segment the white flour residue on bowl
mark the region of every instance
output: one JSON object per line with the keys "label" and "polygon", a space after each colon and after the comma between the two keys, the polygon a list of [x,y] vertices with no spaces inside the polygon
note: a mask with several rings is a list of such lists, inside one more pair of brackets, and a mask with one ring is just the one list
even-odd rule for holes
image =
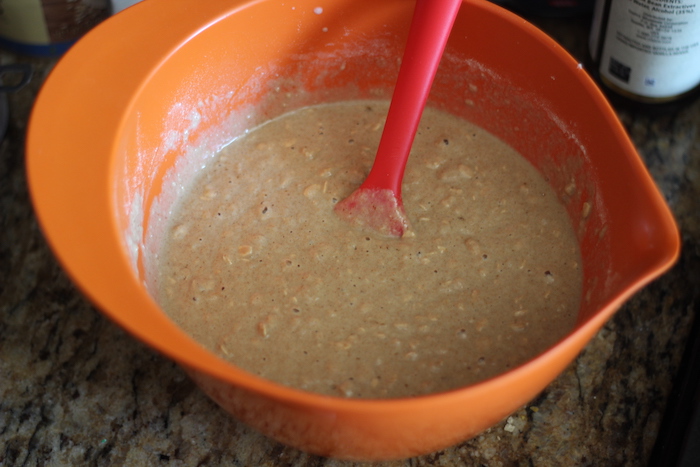
{"label": "white flour residue on bowl", "polygon": [[[196,171],[205,165],[207,157],[211,156],[232,139],[232,135],[217,127],[200,135],[197,134],[203,121],[210,116],[217,116],[228,106],[234,96],[233,90],[227,90],[219,96],[209,96],[188,105],[187,96],[176,101],[167,112],[161,125],[164,129],[161,136],[161,143],[155,148],[148,147],[142,134],[142,114],[137,111],[135,128],[136,136],[136,163],[130,176],[126,178],[126,194],[123,208],[129,218],[123,237],[130,261],[134,270],[138,271],[140,255],[144,253],[148,244],[146,234],[159,230],[146,225],[146,212],[149,208],[146,204],[152,181],[157,178],[161,163],[173,151],[182,151],[186,156],[178,159],[173,170],[168,173],[163,181],[162,193],[154,201],[155,209],[151,209],[150,224],[156,223],[156,228],[169,213],[169,207],[187,182]],[[144,267],[149,263],[145,260],[148,254],[142,256]]]}
{"label": "white flour residue on bowl", "polygon": [[[172,138],[172,131],[165,131],[163,137],[163,148],[167,151],[177,151],[182,153],[164,176],[161,193],[156,196],[150,208],[148,223],[141,248],[144,254],[145,283],[149,290],[154,290],[151,278],[156,277],[152,272],[152,265],[157,256],[165,224],[170,216],[173,204],[183,192],[197,174],[206,167],[210,159],[242,132],[239,125],[235,123],[241,119],[241,114],[245,114],[244,110],[237,110],[224,119],[224,123],[213,127],[198,136],[193,144],[189,142],[189,136],[181,135],[177,138]],[[211,97],[197,103],[197,109],[192,109],[186,113],[190,124],[189,131],[195,131],[202,120],[202,115],[213,115],[210,110],[217,107],[218,100],[228,100]]]}
{"label": "white flour residue on bowl", "polygon": [[[143,207],[144,197],[143,180],[146,178],[144,174],[144,165],[140,163],[134,168],[134,174],[129,178],[125,163],[125,173],[123,174],[124,186],[126,190],[125,200],[123,204],[123,209],[127,214],[128,221],[126,230],[123,234],[123,237],[128,257],[134,270],[138,271],[138,263],[139,253],[142,245],[144,209]],[[135,118],[136,122],[135,126],[136,138],[137,142],[141,140],[141,113],[137,112]],[[143,154],[139,152],[137,159],[140,162],[144,160]],[[121,157],[128,158],[128,154],[122,154]]]}
{"label": "white flour residue on bowl", "polygon": [[560,117],[552,111],[550,107],[543,105],[543,109],[547,112],[548,117],[554,122],[561,131],[562,135],[564,135],[567,139],[571,140],[578,149],[580,157],[588,158],[586,146],[580,141],[576,132],[571,126],[562,121]]}
{"label": "white flour residue on bowl", "polygon": [[138,190],[128,197],[133,200],[129,204],[128,224],[127,231],[124,235],[127,251],[132,267],[137,270],[139,250],[142,245],[141,240],[143,237],[143,194],[142,190]]}

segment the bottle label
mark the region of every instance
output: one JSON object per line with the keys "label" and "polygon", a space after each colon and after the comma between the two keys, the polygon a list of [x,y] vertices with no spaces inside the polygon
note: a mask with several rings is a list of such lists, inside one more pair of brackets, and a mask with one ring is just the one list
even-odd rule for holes
{"label": "bottle label", "polygon": [[683,94],[700,84],[700,0],[612,0],[610,7],[604,42],[600,56],[599,73],[620,88],[631,93],[651,98],[665,98]]}

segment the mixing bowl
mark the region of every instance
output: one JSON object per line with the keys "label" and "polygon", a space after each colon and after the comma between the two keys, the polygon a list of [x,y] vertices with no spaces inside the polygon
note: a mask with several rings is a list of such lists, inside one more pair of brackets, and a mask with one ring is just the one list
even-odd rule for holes
{"label": "mixing bowl", "polygon": [[184,168],[205,165],[214,152],[247,128],[297,106],[341,99],[390,97],[413,7],[411,0],[148,0],[105,21],[76,44],[56,66],[39,95],[31,118],[27,146],[28,177],[38,219],[54,252],[75,283],[108,317],[139,339],[179,363],[212,399],[244,422],[279,441],[321,455],[359,459],[403,458],[437,450],[478,434],[531,400],[571,362],[594,334],[630,296],[670,267],[679,254],[679,238],[675,222],[616,116],[581,66],[544,34],[520,18],[486,1],[464,0],[431,95],[430,104],[471,120],[517,148],[549,181],[568,210],[582,248],[583,294],[577,326],[551,349],[511,371],[470,387],[421,397],[390,400],[363,400],[328,397],[283,387],[247,373],[219,359],[192,340],[163,314],[149,292],[149,264],[168,216],[153,216],[154,207],[166,213],[182,188]]}

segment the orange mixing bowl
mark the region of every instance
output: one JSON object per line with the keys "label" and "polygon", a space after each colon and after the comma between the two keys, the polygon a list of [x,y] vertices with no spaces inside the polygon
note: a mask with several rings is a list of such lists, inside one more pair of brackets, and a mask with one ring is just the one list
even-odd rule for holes
{"label": "orange mixing bowl", "polygon": [[514,146],[546,176],[566,206],[577,231],[583,255],[584,291],[578,323],[557,345],[523,365],[497,377],[466,388],[428,396],[395,400],[358,400],[327,397],[286,388],[254,376],[224,362],[192,340],[166,317],[148,291],[148,259],[156,245],[163,220],[150,215],[155,204],[166,212],[182,181],[171,175],[186,156],[199,163],[245,128],[296,106],[327,100],[390,96],[413,7],[411,0],[147,0],[109,19],[78,42],[55,67],[37,100],[28,131],[27,159],[30,187],[38,218],[55,253],[76,284],[106,315],[139,339],[181,364],[211,398],[244,422],[279,441],[321,455],[360,459],[402,458],[437,450],[476,435],[531,400],[574,359],[594,334],[629,297],[672,265],[679,253],[679,237],[674,220],[613,111],[580,65],[553,41],[527,22],[486,1],[464,0],[431,95],[431,103],[481,125]]}

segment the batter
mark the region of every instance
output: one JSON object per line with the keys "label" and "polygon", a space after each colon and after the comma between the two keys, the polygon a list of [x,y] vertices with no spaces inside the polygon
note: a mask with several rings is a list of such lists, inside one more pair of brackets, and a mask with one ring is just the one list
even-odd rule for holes
{"label": "batter", "polygon": [[205,346],[243,369],[285,385],[335,396],[373,398],[414,396],[457,388],[494,376],[527,361],[558,341],[572,329],[577,316],[581,292],[580,253],[569,218],[550,186],[524,158],[497,138],[456,116],[426,108],[410,157],[403,185],[403,201],[412,226],[412,235],[396,240],[351,227],[335,214],[332,207],[359,186],[371,167],[388,107],[387,101],[354,101],[305,108],[272,120],[231,143],[200,175],[176,207],[159,258],[158,299],[164,310],[185,330]]}

